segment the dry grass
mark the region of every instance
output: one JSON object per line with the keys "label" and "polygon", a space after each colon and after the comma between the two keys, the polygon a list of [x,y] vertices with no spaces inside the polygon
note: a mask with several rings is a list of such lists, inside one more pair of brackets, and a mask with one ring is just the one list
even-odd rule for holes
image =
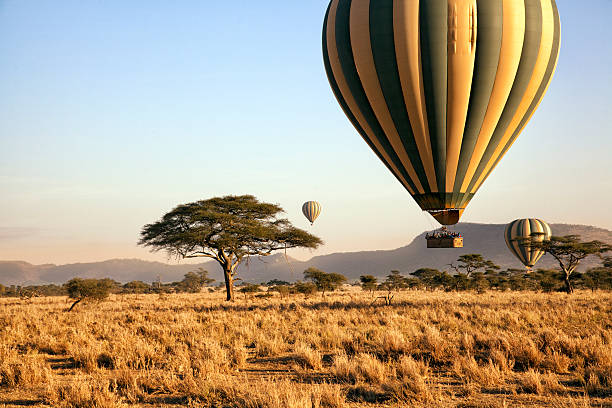
{"label": "dry grass", "polygon": [[178,407],[242,407],[246,408],[414,406],[465,407],[612,407],[612,294],[580,292],[575,295],[527,293],[450,293],[417,291],[400,293],[392,306],[372,305],[369,295],[356,292],[309,298],[240,300],[234,304],[222,303],[222,294],[117,296],[101,304],[78,305],[74,313],[65,313],[65,298],[39,298],[28,301],[0,299],[0,406],[107,407]]}

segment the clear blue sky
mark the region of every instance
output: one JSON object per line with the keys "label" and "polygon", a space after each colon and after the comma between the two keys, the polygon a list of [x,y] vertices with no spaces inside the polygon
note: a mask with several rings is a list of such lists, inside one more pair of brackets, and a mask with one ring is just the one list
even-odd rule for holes
{"label": "clear blue sky", "polygon": [[[321,28],[327,0],[257,2],[77,0],[48,1],[0,0],[0,260],[18,259],[36,263],[62,263],[129,257],[165,260],[135,245],[141,228],[178,204],[219,195],[251,193],[263,200],[280,203],[296,226],[310,228],[301,215],[301,203],[312,198],[322,202],[324,212],[312,230],[326,241],[326,246],[315,252],[293,252],[299,258],[339,251],[393,248],[408,244],[415,235],[436,225],[418,207],[356,133],[336,103],[325,76],[321,54]],[[612,148],[612,74],[612,46],[609,27],[612,10],[612,0],[557,0],[562,20],[562,48],[557,72],[545,98],[530,124],[467,209],[462,221],[504,223],[520,217],[540,217],[550,222],[583,223],[612,229],[612,175],[610,155]]]}

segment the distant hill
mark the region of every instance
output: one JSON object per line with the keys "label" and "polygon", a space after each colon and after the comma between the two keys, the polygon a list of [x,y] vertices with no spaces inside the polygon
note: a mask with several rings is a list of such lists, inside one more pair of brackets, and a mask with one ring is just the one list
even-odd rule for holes
{"label": "distant hill", "polygon": [[[394,250],[367,251],[348,253],[338,253],[316,257],[304,262],[289,258],[280,253],[262,259],[254,258],[239,266],[238,273],[246,282],[265,282],[275,278],[291,281],[301,279],[303,271],[311,265],[323,270],[343,274],[350,279],[358,279],[360,275],[369,274],[382,277],[394,268],[405,274],[410,273],[421,267],[430,267],[444,269],[462,254],[479,253],[492,260],[504,268],[513,267],[518,269],[522,266],[511,254],[507,248],[503,239],[504,224],[486,224],[464,223],[452,228],[464,234],[465,249],[426,249],[425,233],[421,234],[408,245]],[[61,265],[33,265],[20,261],[0,261],[0,283],[7,285],[23,285],[47,283],[63,283],[74,277],[111,278],[121,282],[136,280],[151,282],[160,277],[163,282],[180,281],[184,274],[201,266],[209,271],[211,276],[218,281],[222,280],[221,270],[214,260],[195,265],[191,264],[172,265],[133,259],[117,259],[102,262]],[[553,235],[580,235],[583,240],[597,240],[612,243],[612,231],[583,225],[551,224]],[[538,263],[537,267],[548,268],[556,266],[554,259],[546,256]],[[598,264],[597,258],[589,258],[580,265],[582,270]]]}

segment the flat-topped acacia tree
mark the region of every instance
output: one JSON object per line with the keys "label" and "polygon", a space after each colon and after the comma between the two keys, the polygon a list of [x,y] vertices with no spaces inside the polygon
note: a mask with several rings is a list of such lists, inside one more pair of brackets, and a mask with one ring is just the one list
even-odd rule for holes
{"label": "flat-topped acacia tree", "polygon": [[299,247],[308,248],[316,248],[323,243],[321,239],[305,231],[295,227],[286,219],[279,216],[284,212],[279,205],[261,202],[251,195],[217,197],[181,205],[164,215],[159,221],[144,226],[142,230],[139,245],[152,248],[153,251],[166,251],[171,256],[182,258],[191,258],[204,257],[213,259],[220,264],[224,272],[227,300],[231,302],[234,298],[234,279],[236,267],[248,256],[267,256],[276,251]]}
{"label": "flat-topped acacia tree", "polygon": [[524,241],[535,248],[540,249],[557,260],[565,278],[564,280],[567,294],[572,294],[574,291],[570,278],[575,271],[581,261],[587,257],[593,255],[601,257],[606,253],[612,251],[612,245],[597,240],[585,242],[581,241],[580,235],[569,235],[565,236],[552,236],[549,240],[539,241],[534,238],[529,238]]}

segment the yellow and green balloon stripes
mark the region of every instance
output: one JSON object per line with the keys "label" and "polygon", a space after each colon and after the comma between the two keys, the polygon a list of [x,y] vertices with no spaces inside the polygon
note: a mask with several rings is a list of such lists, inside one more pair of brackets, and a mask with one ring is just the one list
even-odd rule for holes
{"label": "yellow and green balloon stripes", "polygon": [[412,196],[423,210],[430,211],[442,224],[457,223],[463,210],[529,121],[545,93],[555,70],[560,44],[560,22],[555,0],[331,0],[326,15],[323,30],[323,56],[328,79],[339,104],[364,140]]}
{"label": "yellow and green balloon stripes", "polygon": [[512,253],[528,268],[532,268],[545,253],[541,250],[530,245],[531,240],[538,242],[549,240],[551,236],[551,230],[548,224],[541,220],[537,219],[520,219],[509,223],[506,227],[504,235],[506,244]]}
{"label": "yellow and green balloon stripes", "polygon": [[302,211],[305,217],[312,223],[318,218],[321,212],[321,206],[318,202],[314,201],[309,201],[304,203],[302,207]]}

